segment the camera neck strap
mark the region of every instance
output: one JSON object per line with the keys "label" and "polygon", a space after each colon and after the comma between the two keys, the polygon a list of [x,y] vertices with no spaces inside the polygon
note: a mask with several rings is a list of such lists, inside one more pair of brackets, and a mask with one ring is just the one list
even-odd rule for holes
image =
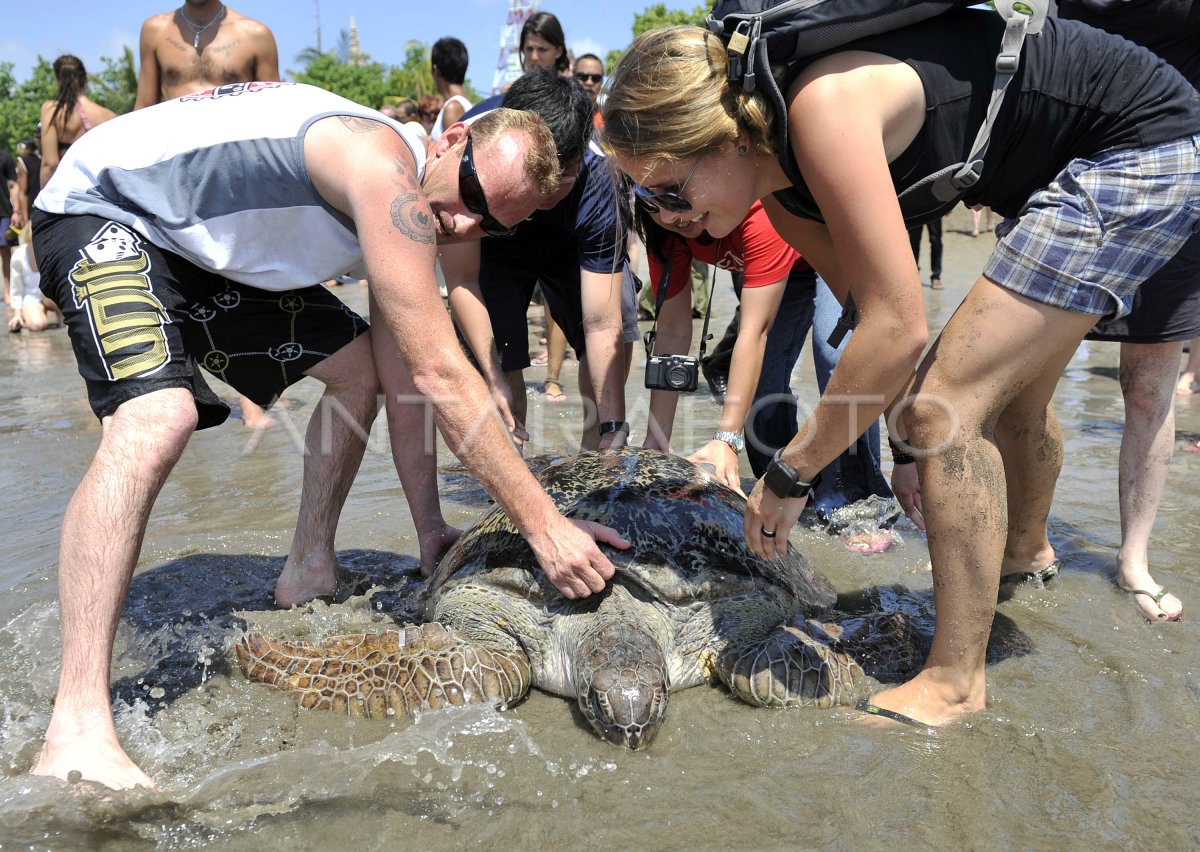
{"label": "camera neck strap", "polygon": [[[673,253],[676,242],[679,238],[673,235],[655,296],[655,314],[652,326],[644,335],[647,356],[652,358],[658,319],[665,301],[672,267]],[[715,260],[710,266],[709,297],[706,307],[700,341],[698,358],[702,360],[705,355],[707,341],[712,338],[708,331],[711,313],[711,305],[715,291],[716,260],[719,260],[721,241],[717,240]]]}

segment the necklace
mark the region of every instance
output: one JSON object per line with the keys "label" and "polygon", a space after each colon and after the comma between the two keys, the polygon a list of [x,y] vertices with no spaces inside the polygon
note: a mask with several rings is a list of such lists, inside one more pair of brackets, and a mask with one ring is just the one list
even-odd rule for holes
{"label": "necklace", "polygon": [[198,50],[200,46],[200,41],[203,33],[216,24],[225,16],[226,11],[226,7],[222,4],[219,12],[207,23],[202,26],[199,26],[189,18],[182,8],[178,10],[180,15],[194,33],[193,47]]}

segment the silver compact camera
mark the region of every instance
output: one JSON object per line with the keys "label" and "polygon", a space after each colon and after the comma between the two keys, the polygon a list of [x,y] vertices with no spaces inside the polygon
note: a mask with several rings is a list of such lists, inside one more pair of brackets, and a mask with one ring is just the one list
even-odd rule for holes
{"label": "silver compact camera", "polygon": [[699,359],[691,356],[677,355],[654,355],[647,360],[644,384],[646,388],[680,392],[695,391],[698,385],[699,371]]}

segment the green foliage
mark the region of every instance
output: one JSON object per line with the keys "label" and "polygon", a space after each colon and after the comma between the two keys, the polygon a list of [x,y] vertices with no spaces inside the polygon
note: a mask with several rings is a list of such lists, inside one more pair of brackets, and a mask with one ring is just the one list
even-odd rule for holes
{"label": "green foliage", "polygon": [[[437,93],[432,77],[430,62],[430,46],[414,39],[405,43],[405,59],[401,65],[388,67],[380,63],[371,63],[363,67],[356,67],[345,64],[346,45],[321,53],[312,47],[306,48],[297,55],[296,61],[303,64],[303,70],[289,72],[295,81],[319,86],[368,107],[377,108],[405,97],[416,99],[423,95]],[[471,88],[467,86],[468,97],[473,101],[480,99]],[[348,46],[348,37],[343,39]]]}
{"label": "green foliage", "polygon": [[363,66],[352,66],[339,61],[335,52],[330,51],[316,56],[303,71],[293,74],[296,82],[318,86],[369,108],[379,108],[387,91],[385,87],[385,68],[382,64],[373,62]]}
{"label": "green foliage", "polygon": [[[40,56],[30,78],[18,84],[13,76],[11,63],[0,63],[0,146],[11,152],[21,139],[34,137],[40,117],[41,104],[57,97],[57,87],[51,63]],[[134,55],[127,46],[122,57],[116,60],[102,56],[104,67],[101,71],[90,73],[88,93],[95,101],[119,114],[131,111],[136,97],[137,79]]]}
{"label": "green foliage", "polygon": [[393,67],[387,79],[386,91],[389,95],[416,99],[427,94],[438,94],[433,82],[430,61],[430,46],[415,40],[410,40],[405,43],[405,59],[401,65]]}
{"label": "green foliage", "polygon": [[108,57],[101,57],[104,67],[102,71],[89,75],[89,96],[97,102],[119,114],[132,111],[136,100],[138,78],[134,56],[132,50],[126,46],[121,57],[115,60]]}
{"label": "green foliage", "polygon": [[[695,6],[690,12],[680,8],[668,9],[666,3],[658,3],[646,8],[642,13],[635,14],[632,30],[635,38],[650,30],[667,27],[686,25],[704,26],[704,20],[711,7],[706,5]],[[624,54],[625,49],[609,51],[605,58],[606,72],[611,73]]]}
{"label": "green foliage", "polygon": [[658,3],[647,8],[644,12],[635,15],[633,27],[633,34],[635,38],[650,30],[667,27],[686,25],[702,26],[710,7],[705,5],[696,6],[691,12],[681,9],[668,9],[665,3]]}
{"label": "green foliage", "polygon": [[50,63],[40,57],[30,79],[19,84],[14,80],[12,63],[0,63],[0,147],[11,152],[15,150],[16,143],[24,138],[33,138],[39,121],[41,104],[55,96],[57,89]]}

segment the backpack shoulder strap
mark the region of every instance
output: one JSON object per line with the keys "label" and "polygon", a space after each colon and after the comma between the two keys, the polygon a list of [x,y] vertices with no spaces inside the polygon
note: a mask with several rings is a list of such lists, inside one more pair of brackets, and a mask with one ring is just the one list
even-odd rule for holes
{"label": "backpack shoulder strap", "polygon": [[950,202],[960,197],[981,178],[983,167],[983,160],[989,146],[992,128],[1001,106],[1008,86],[1018,70],[1021,52],[1026,35],[1040,33],[1055,0],[995,0],[995,7],[1006,23],[1000,52],[996,60],[996,72],[992,94],[983,124],[978,131],[966,161],[956,170],[939,173],[931,188],[934,195],[939,201]]}
{"label": "backpack shoulder strap", "polygon": [[[847,15],[826,0],[784,0],[774,3],[769,0],[719,0],[706,20],[709,29],[726,43],[729,79],[748,93],[760,90],[775,113],[776,144],[787,146],[787,111],[783,96],[772,75],[772,36],[785,29],[789,38],[780,41],[775,63],[790,61],[819,51],[798,46],[809,34],[807,26],[799,27],[796,16],[809,15],[819,6],[829,10],[824,21],[814,25],[812,40],[825,48],[847,43],[855,38],[904,26],[968,4],[951,0],[917,0],[874,3],[881,13],[838,26]],[[1026,35],[1039,33],[1055,6],[1055,0],[995,0],[994,7],[1007,23],[996,65],[996,76],[986,118],[973,143],[966,161],[929,176],[908,191],[931,192],[938,201],[949,202],[960,197],[980,179],[993,126],[1009,83],[1015,75]]]}

